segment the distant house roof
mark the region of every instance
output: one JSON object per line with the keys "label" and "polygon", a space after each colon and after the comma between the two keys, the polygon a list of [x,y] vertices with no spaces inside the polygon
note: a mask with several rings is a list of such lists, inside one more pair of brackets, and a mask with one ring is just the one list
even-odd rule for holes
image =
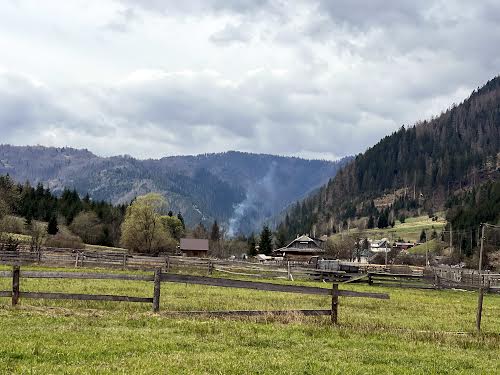
{"label": "distant house roof", "polygon": [[298,237],[289,243],[286,247],[287,248],[295,247],[295,245],[302,244],[306,244],[306,243],[313,247],[320,247],[319,244],[320,240],[318,239],[314,239],[310,237],[307,235],[303,235]]}
{"label": "distant house roof", "polygon": [[274,252],[281,253],[293,253],[314,254],[323,253],[324,251],[320,246],[321,240],[312,238],[307,235],[303,235],[298,237],[292,241],[285,247],[278,249],[274,250]]}
{"label": "distant house roof", "polygon": [[209,243],[208,239],[201,239],[185,238],[181,238],[180,241],[180,246],[181,250],[185,250],[208,251],[209,249]]}

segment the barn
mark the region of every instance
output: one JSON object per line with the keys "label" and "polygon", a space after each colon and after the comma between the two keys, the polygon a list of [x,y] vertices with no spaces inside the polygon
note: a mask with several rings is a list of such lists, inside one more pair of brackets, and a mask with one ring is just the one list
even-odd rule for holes
{"label": "barn", "polygon": [[180,249],[183,255],[189,257],[207,257],[209,249],[209,243],[208,239],[180,238]]}

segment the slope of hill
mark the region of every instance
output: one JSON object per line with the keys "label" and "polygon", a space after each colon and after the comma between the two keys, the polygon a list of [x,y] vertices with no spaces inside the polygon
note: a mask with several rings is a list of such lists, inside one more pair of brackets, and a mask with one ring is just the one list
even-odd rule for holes
{"label": "slope of hill", "polygon": [[437,117],[400,130],[385,138],[362,154],[316,192],[300,203],[293,206],[283,223],[290,235],[313,231],[317,233],[332,233],[347,220],[374,215],[391,206],[392,216],[397,208],[408,211],[417,209],[428,211],[443,208],[447,198],[456,192],[468,189],[485,181],[498,178],[500,167],[500,77],[496,77],[481,88],[474,91],[461,105],[455,105]]}
{"label": "slope of hill", "polygon": [[194,225],[201,221],[207,224],[216,219],[227,226],[232,234],[254,230],[264,220],[282,210],[289,204],[322,185],[351,159],[347,158],[337,162],[324,161],[237,152],[191,156],[180,156],[168,157],[157,160],[138,160],[128,156],[119,156],[106,158],[97,156],[88,151],[69,148],[52,148],[39,146],[27,147],[0,145],[0,175],[8,174],[19,182],[29,181],[33,184],[42,183],[56,193],[62,191],[64,187],[74,188],[81,194],[88,194],[95,200],[104,200],[116,203],[127,203],[137,196],[153,191],[160,192],[166,196],[173,211],[181,211],[188,225]]}

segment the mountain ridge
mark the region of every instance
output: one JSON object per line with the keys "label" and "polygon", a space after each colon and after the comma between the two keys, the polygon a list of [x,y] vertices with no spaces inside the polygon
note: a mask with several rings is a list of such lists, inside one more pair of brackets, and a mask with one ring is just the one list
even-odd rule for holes
{"label": "mountain ridge", "polygon": [[[309,160],[301,158],[231,151],[219,153],[179,156],[168,156],[157,159],[136,159],[128,155],[101,157],[88,150],[68,147],[24,146],[0,145],[0,174],[8,174],[19,182],[29,181],[33,184],[41,183],[57,193],[66,188],[74,188],[82,195],[88,193],[94,200],[105,200],[114,203],[128,203],[137,196],[153,191],[161,193],[167,197],[172,211],[181,211],[190,226],[201,222],[208,224],[215,219],[236,234],[240,232],[248,233],[294,201],[302,198],[325,182],[349,161],[349,157],[336,161]],[[242,217],[232,223],[238,228],[228,228],[237,207]],[[300,176],[307,173],[309,179],[301,181]],[[285,186],[278,181],[292,181]]]}

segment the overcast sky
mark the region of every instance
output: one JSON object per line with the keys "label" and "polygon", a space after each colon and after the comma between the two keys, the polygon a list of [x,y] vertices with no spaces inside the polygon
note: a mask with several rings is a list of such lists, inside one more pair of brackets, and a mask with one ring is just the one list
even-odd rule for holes
{"label": "overcast sky", "polygon": [[252,0],[118,0],[114,1],[96,0],[2,0],[0,5],[0,142],[20,145],[33,144],[86,148],[100,155],[128,154],[141,158],[235,150],[331,159],[360,152],[402,125],[428,118],[465,99],[471,91],[500,73],[500,1],[312,0],[308,1]]}

